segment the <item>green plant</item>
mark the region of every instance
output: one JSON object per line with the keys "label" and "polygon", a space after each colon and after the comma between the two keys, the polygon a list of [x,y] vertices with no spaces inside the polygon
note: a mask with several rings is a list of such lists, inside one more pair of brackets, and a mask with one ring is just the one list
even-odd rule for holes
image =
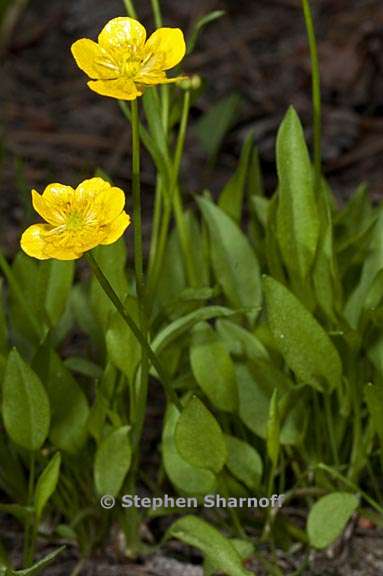
{"label": "green plant", "polygon": [[[209,191],[198,196],[192,209],[184,209],[180,171],[191,100],[192,81],[182,81],[181,89],[163,86],[144,91],[142,116],[135,104],[119,103],[132,128],[135,243],[135,283],[127,266],[127,249],[122,239],[110,246],[97,246],[87,257],[94,276],[74,275],[74,263],[52,260],[37,262],[19,252],[10,266],[2,256],[0,263],[7,285],[0,317],[0,368],[2,376],[2,420],[6,433],[0,442],[0,487],[10,500],[2,507],[25,525],[25,565],[32,564],[40,520],[48,508],[60,519],[53,533],[77,542],[84,556],[107,537],[112,523],[118,522],[125,534],[127,554],[145,553],[150,547],[139,540],[139,525],[145,517],[141,509],[116,507],[108,512],[99,507],[99,498],[106,494],[119,502],[122,494],[134,494],[138,483],[144,483],[153,492],[163,493],[170,484],[182,496],[195,497],[202,508],[205,496],[215,494],[230,498],[268,498],[284,493],[286,502],[299,498],[310,511],[305,532],[276,507],[266,509],[228,508],[227,514],[210,512],[213,525],[189,513],[176,520],[164,538],[175,537],[202,550],[207,574],[222,571],[233,576],[249,574],[242,562],[256,552],[247,530],[249,526],[277,545],[288,546],[296,539],[321,549],[335,540],[359,505],[367,504],[382,515],[383,501],[379,484],[383,463],[382,265],[383,209],[370,203],[365,186],[359,187],[345,206],[340,208],[321,171],[319,72],[309,4],[303,1],[313,63],[314,159],[312,163],[297,112],[290,107],[281,124],[276,141],[278,188],[270,198],[264,195],[258,157],[251,134],[245,141],[237,170],[214,202]],[[167,404],[159,449],[163,459],[157,478],[148,478],[140,469],[140,455],[148,388],[159,381],[165,386]],[[139,186],[139,142],[149,151],[158,172],[149,259],[145,267],[142,257]],[[68,354],[64,344],[77,333],[87,336],[85,345]],[[157,26],[162,25],[158,2],[152,1]],[[181,510],[151,510],[147,517]],[[131,16],[136,14],[131,2],[124,2]],[[327,522],[330,513],[337,521]]]}

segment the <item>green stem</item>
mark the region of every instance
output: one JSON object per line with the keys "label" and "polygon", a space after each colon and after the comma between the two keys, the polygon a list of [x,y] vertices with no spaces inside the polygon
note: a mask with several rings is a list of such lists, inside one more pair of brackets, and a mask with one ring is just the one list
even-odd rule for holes
{"label": "green stem", "polygon": [[318,53],[312,14],[309,0],[302,0],[302,4],[310,52],[312,75],[312,92],[313,114],[313,126],[314,140],[313,144],[314,148],[315,188],[316,192],[319,193],[321,178],[321,134],[322,130],[321,111],[321,100],[320,75]]}
{"label": "green stem", "polygon": [[166,392],[171,401],[175,404],[180,411],[182,411],[182,407],[172,386],[166,372],[158,358],[133,318],[129,314],[108,280],[102,271],[94,257],[89,251],[85,256],[100,285],[118,312],[131,330],[142,347],[145,348],[148,358],[157,372],[160,380],[163,385]]}
{"label": "green stem", "polygon": [[123,0],[124,2],[127,14],[132,18],[137,19],[137,13],[134,7],[133,2],[132,0]]}
{"label": "green stem", "polygon": [[[161,93],[162,113],[162,121],[164,129],[166,136],[168,135],[169,113],[169,87],[163,84],[160,88]],[[163,27],[163,22],[160,4],[159,0],[151,0],[151,4],[154,20],[155,25],[157,29]]]}
{"label": "green stem", "polygon": [[[36,521],[35,514],[33,514],[33,521],[32,525],[28,519],[25,529],[24,554],[24,563],[27,568],[32,565],[35,549],[36,531]],[[33,451],[30,456],[30,468],[29,472],[28,495],[28,506],[33,507],[34,494],[35,478],[35,452]]]}
{"label": "green stem", "polygon": [[347,479],[338,472],[330,467],[322,463],[317,465],[317,468],[321,469],[325,471],[335,478],[343,483],[348,487],[355,491],[355,492],[359,492],[366,502],[368,502],[371,506],[373,508],[381,514],[383,514],[383,507],[381,506],[372,498],[365,492],[358,487],[355,483]]}
{"label": "green stem", "polygon": [[145,294],[145,286],[143,268],[143,253],[142,230],[141,203],[140,172],[140,149],[139,126],[138,109],[137,100],[131,101],[131,116],[132,138],[132,184],[133,206],[134,242],[134,259],[137,293],[141,308],[144,308]]}
{"label": "green stem", "polygon": [[[140,145],[139,120],[137,100],[132,100],[131,105],[132,151],[132,184],[133,206],[134,242],[134,261],[136,284],[139,308],[139,318],[140,330],[146,341],[148,337],[148,322],[146,310],[146,293],[143,266],[142,214],[141,199],[140,170]],[[146,410],[149,370],[146,348],[142,346],[140,379],[132,389],[136,410],[135,416],[136,420],[132,432],[133,447],[137,448],[140,442]]]}
{"label": "green stem", "polygon": [[[170,188],[170,197],[175,216],[177,228],[190,284],[196,286],[197,278],[191,254],[191,246],[188,228],[185,221],[182,200],[178,183],[180,169],[185,143],[190,107],[190,91],[186,91],[184,98],[180,124],[175,153],[174,158]],[[156,286],[158,281],[158,277],[161,270],[170,221],[170,206],[165,206],[158,247],[156,258],[156,263],[150,285],[152,291]]]}
{"label": "green stem", "polygon": [[336,440],[335,435],[333,418],[332,414],[330,397],[328,395],[324,395],[324,399],[325,409],[327,424],[327,428],[329,436],[333,460],[336,466],[340,465],[339,464],[339,460]]}
{"label": "green stem", "polygon": [[159,0],[151,0],[151,4],[156,28],[160,28],[162,25],[162,18]]}
{"label": "green stem", "polygon": [[162,207],[162,178],[158,174],[155,193],[154,212],[153,216],[152,225],[150,245],[149,253],[148,276],[150,276],[152,272],[155,261],[155,257],[158,245],[159,239],[161,221]]}

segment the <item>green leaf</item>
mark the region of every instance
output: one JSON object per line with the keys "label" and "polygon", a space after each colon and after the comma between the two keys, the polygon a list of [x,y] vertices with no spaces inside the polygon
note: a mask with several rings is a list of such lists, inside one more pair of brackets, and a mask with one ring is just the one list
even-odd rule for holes
{"label": "green leaf", "polygon": [[190,54],[193,52],[199,36],[202,30],[210,23],[220,18],[225,15],[225,11],[221,10],[212,11],[198,19],[194,24],[190,37],[187,43],[187,53]]}
{"label": "green leaf", "polygon": [[81,330],[90,337],[92,345],[98,352],[104,350],[104,334],[100,327],[100,325],[95,316],[91,305],[89,295],[84,286],[80,284],[74,286],[70,295],[70,308],[77,323]]}
{"label": "green leaf", "polygon": [[[286,376],[271,364],[259,362],[251,366],[251,371],[248,366],[240,364],[236,365],[236,372],[240,401],[239,414],[241,419],[252,432],[264,439],[267,439],[267,425],[271,399],[275,386],[280,393],[281,403],[288,397],[292,384]],[[288,445],[299,444],[302,438],[305,419],[302,404],[298,399],[282,420],[281,424],[280,443]]]}
{"label": "green leaf", "polygon": [[8,329],[6,317],[5,312],[4,300],[3,296],[4,292],[3,280],[0,278],[0,354],[7,355],[9,349],[8,338]]}
{"label": "green leaf", "polygon": [[71,371],[75,372],[93,379],[97,379],[101,378],[103,373],[103,369],[97,364],[85,358],[77,356],[72,356],[64,360],[64,366]]}
{"label": "green leaf", "polygon": [[45,569],[55,561],[60,554],[64,551],[66,547],[62,546],[53,552],[49,554],[44,558],[35,564],[31,567],[24,570],[17,571],[9,570],[6,572],[5,576],[37,576],[44,573]]}
{"label": "green leaf", "polygon": [[129,426],[122,426],[110,434],[103,440],[98,448],[95,459],[94,470],[94,477],[96,489],[99,495],[105,495],[117,496],[122,487],[125,478],[130,468],[132,454],[131,445],[128,433],[129,431]]}
{"label": "green leaf", "polygon": [[39,378],[14,349],[9,353],[3,385],[3,415],[5,427],[8,434],[15,443],[28,450],[36,450],[40,448],[47,438],[50,420],[50,410],[48,398]]}
{"label": "green leaf", "polygon": [[171,302],[175,300],[180,292],[186,287],[186,280],[182,252],[176,229],[170,233],[167,241],[166,248],[163,260],[161,274],[159,279],[158,288],[156,292],[160,305],[166,307]]}
{"label": "green leaf", "polygon": [[256,449],[244,441],[229,435],[225,435],[226,444],[228,453],[226,465],[230,472],[251,490],[256,490],[259,488],[263,472],[263,464],[260,456]]}
{"label": "green leaf", "polygon": [[6,434],[0,434],[0,484],[1,490],[9,495],[12,501],[16,501],[23,502],[27,501],[28,492],[27,483],[24,474],[24,470],[14,446],[8,440]]}
{"label": "green leaf", "polygon": [[357,497],[352,494],[343,492],[335,492],[323,497],[313,505],[309,513],[307,524],[307,531],[311,545],[319,549],[324,549],[334,542],[342,533],[347,523],[359,505],[359,501]]}
{"label": "green leaf", "polygon": [[247,238],[228,215],[206,198],[199,198],[198,203],[208,227],[210,235],[210,249],[213,267],[216,277],[229,301],[233,306],[254,308],[255,312],[251,313],[251,317],[255,318],[258,313],[256,309],[260,308],[262,296],[259,265],[255,254]]}
{"label": "green leaf", "polygon": [[[255,556],[255,548],[254,544],[247,540],[243,540],[232,538],[231,537],[230,542],[238,553],[243,562]],[[203,567],[204,572],[204,576],[215,576],[217,572],[214,565],[207,559],[205,559]]]}
{"label": "green leaf", "polygon": [[64,312],[73,282],[74,272],[74,261],[61,261],[53,259],[48,262],[49,268],[48,282],[46,286],[45,307],[48,317],[52,326],[55,326],[59,321]]}
{"label": "green leaf", "polygon": [[313,263],[319,238],[319,220],[314,193],[312,168],[304,137],[302,126],[294,109],[290,108],[285,117],[278,132],[276,153],[279,184],[279,201],[277,217],[277,236],[284,262],[291,273],[298,273],[301,279],[305,279]]}
{"label": "green leaf", "polygon": [[255,362],[259,360],[265,361],[269,360],[269,355],[267,350],[260,340],[253,334],[239,325],[229,320],[223,319],[219,319],[216,323],[216,329],[218,334],[222,339],[229,353],[243,356]]}
{"label": "green leaf", "polygon": [[162,438],[162,451],[164,467],[168,477],[177,489],[192,495],[202,495],[215,493],[216,487],[216,480],[215,476],[210,470],[206,470],[192,465],[184,459],[182,457],[176,447],[175,438],[176,427],[180,417],[180,413],[174,405],[170,405],[166,412]]}
{"label": "green leaf", "polygon": [[[124,300],[128,292],[128,284],[125,271],[125,267],[127,256],[127,250],[123,238],[111,245],[105,246],[99,246],[94,249],[94,256],[105,275],[121,300]],[[93,311],[101,326],[106,331],[108,326],[111,314],[115,312],[115,308],[95,278],[93,278],[91,284],[91,302]]]}
{"label": "green leaf", "polygon": [[220,195],[218,203],[219,207],[238,224],[240,224],[242,215],[244,196],[248,173],[249,164],[253,147],[254,137],[252,131],[247,137],[243,145],[239,162],[238,168],[223,189]]}
{"label": "green leaf", "polygon": [[233,311],[228,308],[219,306],[208,306],[196,310],[175,320],[160,331],[154,339],[152,343],[153,350],[157,353],[160,353],[175,341],[177,341],[181,336],[190,331],[193,326],[199,322],[218,317],[230,316],[234,314]]}
{"label": "green leaf", "polygon": [[208,112],[204,114],[195,127],[196,134],[199,139],[204,150],[210,158],[214,158],[217,154],[222,144],[224,137],[235,121],[238,115],[239,110],[242,103],[242,98],[237,94],[232,94],[219,101],[209,108]]}
{"label": "green leaf", "polygon": [[322,327],[310,313],[286,287],[270,277],[264,277],[263,281],[269,325],[278,347],[290,369],[294,372],[299,380],[322,391],[324,386],[329,390],[340,387],[342,374],[342,364],[337,350]]}
{"label": "green leaf", "polygon": [[238,407],[238,395],[234,367],[232,360],[225,347],[208,323],[204,322],[197,325],[194,329],[190,351],[190,360],[193,374],[197,382],[212,404],[222,411],[235,412]]}
{"label": "green leaf", "polygon": [[321,307],[330,319],[334,322],[336,321],[336,312],[340,310],[342,302],[342,295],[339,278],[339,273],[337,269],[334,253],[333,238],[333,224],[331,211],[326,191],[321,188],[321,195],[319,203],[321,219],[320,239],[313,270],[313,280],[317,299]]}
{"label": "green leaf", "polygon": [[364,390],[365,398],[372,421],[373,426],[375,431],[378,436],[383,450],[383,386],[380,384],[372,384],[370,383],[365,386]]}
{"label": "green leaf", "polygon": [[183,542],[199,549],[204,555],[209,564],[216,572],[220,572],[229,576],[251,576],[251,573],[243,567],[241,557],[231,542],[226,538],[215,528],[202,519],[191,515],[187,515],[174,523],[168,531],[166,537],[168,539],[174,537]]}
{"label": "green leaf", "polygon": [[89,414],[89,407],[87,399],[81,388],[61,360],[57,353],[47,347],[42,347],[35,359],[33,364],[45,383],[51,407],[52,416],[51,421],[50,438],[53,444],[60,450],[74,454],[80,450],[86,440],[87,430],[87,422]]}
{"label": "green leaf", "polygon": [[382,240],[383,228],[383,210],[379,209],[379,216],[374,227],[372,237],[369,246],[369,253],[363,265],[360,281],[350,296],[346,304],[344,311],[344,315],[352,327],[356,329],[358,325],[363,308],[374,284],[374,282],[378,282],[378,287],[380,284],[379,273],[383,268],[383,244]]}
{"label": "green leaf", "polygon": [[[170,167],[169,153],[166,133],[165,132],[162,119],[162,109],[160,99],[157,90],[153,89],[154,90],[146,90],[142,99],[152,141],[156,151],[161,157],[161,162],[159,166],[157,166],[165,179],[169,179]],[[168,189],[164,186],[164,190],[168,195]],[[164,174],[163,167],[167,167]]]}
{"label": "green leaf", "polygon": [[35,513],[36,517],[36,522],[39,523],[44,509],[51,496],[54,494],[58,482],[61,462],[61,455],[57,452],[50,461],[41,474],[36,484],[34,500]]}
{"label": "green leaf", "polygon": [[[141,357],[141,348],[135,336],[117,311],[111,317],[109,327],[106,333],[106,345],[110,360],[128,379],[131,384]],[[124,306],[137,323],[138,320],[138,306],[136,298],[130,297],[124,301]]]}
{"label": "green leaf", "polygon": [[0,504],[0,512],[14,516],[17,520],[24,523],[33,520],[33,507],[24,506],[17,504]]}
{"label": "green leaf", "polygon": [[176,435],[175,433],[176,446],[181,456],[192,465],[218,473],[223,467],[225,463],[227,455],[226,447],[224,437],[220,427],[215,418],[198,398],[194,396],[190,400],[182,412],[176,427]]}
{"label": "green leaf", "polygon": [[[22,332],[27,332],[27,336],[33,338],[41,338],[44,331],[44,328],[39,321],[35,314],[29,293],[27,299],[25,292],[22,288],[23,285],[28,285],[30,276],[27,275],[24,284],[22,279],[19,278],[15,270],[10,267],[4,256],[0,252],[0,267],[7,280],[10,290],[12,314],[12,320],[16,325],[17,328],[20,323]],[[14,312],[18,312],[15,316],[14,318]],[[14,303],[12,307],[12,299]],[[15,266],[16,258],[14,264]]]}

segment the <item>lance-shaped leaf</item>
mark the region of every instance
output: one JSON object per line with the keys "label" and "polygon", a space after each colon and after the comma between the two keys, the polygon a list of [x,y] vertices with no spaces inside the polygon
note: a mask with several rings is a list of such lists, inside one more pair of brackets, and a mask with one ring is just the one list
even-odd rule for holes
{"label": "lance-shaped leaf", "polygon": [[215,528],[205,521],[195,516],[189,515],[176,521],[171,527],[167,533],[167,538],[176,538],[184,542],[201,550],[209,564],[215,571],[230,576],[251,576],[251,573],[243,567],[241,556],[232,543]]}
{"label": "lance-shaped leaf", "polygon": [[223,467],[227,457],[226,445],[223,433],[216,419],[198,398],[194,395],[188,403],[181,414],[177,424],[175,436],[176,446],[181,456],[188,462],[194,466],[207,469],[217,474]]}
{"label": "lance-shaped leaf", "polygon": [[279,184],[279,202],[277,216],[277,236],[284,262],[291,273],[298,273],[303,280],[307,275],[313,263],[318,242],[320,225],[315,198],[312,168],[304,137],[302,126],[294,109],[290,108],[285,117],[278,132],[276,153]]}
{"label": "lance-shaped leaf", "polygon": [[254,309],[250,316],[255,317],[261,304],[261,289],[259,264],[256,255],[247,238],[231,218],[207,198],[199,198],[198,203],[209,230],[210,240],[210,252],[215,275],[230,303],[237,308],[246,307]]}
{"label": "lance-shaped leaf", "polygon": [[204,322],[196,326],[193,332],[192,342],[190,350],[190,360],[193,374],[197,382],[212,403],[218,408],[224,411],[233,412],[237,410],[238,404],[238,396],[234,366],[233,362],[224,345],[217,335],[209,325],[210,324]]}
{"label": "lance-shaped leaf", "polygon": [[48,434],[50,419],[50,411],[48,398],[44,388],[38,376],[20,356],[16,350],[12,350],[9,355],[3,385],[3,415],[5,427],[12,440],[20,446],[28,450],[37,450],[42,446]]}
{"label": "lance-shaped leaf", "polygon": [[263,284],[269,325],[277,345],[287,364],[301,382],[322,390],[326,388],[330,390],[340,386],[342,374],[342,366],[338,351],[323,328],[312,315],[288,289],[277,281],[270,277],[264,277]]}

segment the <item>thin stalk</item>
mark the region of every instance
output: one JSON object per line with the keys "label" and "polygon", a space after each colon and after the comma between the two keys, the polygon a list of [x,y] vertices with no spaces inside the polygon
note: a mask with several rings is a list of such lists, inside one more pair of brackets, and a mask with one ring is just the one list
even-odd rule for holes
{"label": "thin stalk", "polygon": [[[137,100],[132,100],[131,105],[132,151],[132,185],[134,229],[134,261],[136,284],[139,309],[139,319],[140,329],[142,334],[147,341],[148,338],[148,323],[146,309],[146,292],[143,265],[142,215],[140,173],[140,142],[138,109]],[[138,446],[141,436],[146,411],[149,369],[146,347],[141,347],[141,364],[140,379],[132,389],[132,392],[135,396],[134,400],[136,405],[135,424],[132,431],[134,448]]]}
{"label": "thin stalk", "polygon": [[144,308],[145,294],[145,287],[143,267],[143,253],[142,230],[141,201],[140,170],[140,147],[139,126],[138,109],[137,100],[131,101],[131,116],[132,138],[132,184],[133,206],[134,232],[134,261],[136,281],[136,285],[138,297],[141,308]]}
{"label": "thin stalk", "polygon": [[154,265],[156,252],[157,250],[159,239],[161,221],[162,205],[162,180],[160,175],[158,174],[155,194],[154,211],[152,224],[152,228],[149,255],[148,273],[149,278]]}
{"label": "thin stalk", "polygon": [[124,2],[127,14],[132,18],[137,19],[137,13],[134,6],[133,1],[134,0],[123,0]]}
{"label": "thin stalk", "polygon": [[142,333],[139,327],[126,309],[103,272],[92,254],[89,252],[84,255],[100,285],[120,315],[124,320],[142,347],[145,348],[148,358],[157,372],[160,380],[170,400],[177,406],[178,410],[182,411],[182,406],[171,384],[167,374],[161,363],[145,337]]}
{"label": "thin stalk", "polygon": [[162,25],[162,17],[159,0],[151,0],[151,4],[156,28],[160,28]]}
{"label": "thin stalk", "polygon": [[[25,528],[24,551],[24,564],[27,568],[32,565],[35,548],[36,530],[35,526],[36,522],[35,515],[33,515],[33,523],[31,524],[29,518]],[[30,468],[29,472],[28,493],[28,505],[33,507],[34,494],[35,478],[35,452],[33,451],[30,456]]]}
{"label": "thin stalk", "polygon": [[346,486],[350,488],[356,492],[359,492],[366,502],[368,502],[371,506],[373,508],[381,514],[383,514],[383,507],[372,498],[365,492],[358,487],[355,483],[347,479],[338,472],[330,467],[322,463],[317,465],[317,468],[321,469],[325,471],[335,478],[343,482]]}
{"label": "thin stalk", "polygon": [[340,465],[339,464],[339,460],[336,440],[335,435],[333,417],[331,407],[331,403],[329,395],[324,395],[324,401],[325,409],[327,424],[327,428],[329,436],[333,460],[336,466]]}
{"label": "thin stalk", "polygon": [[187,125],[189,117],[191,96],[189,90],[185,90],[179,133],[176,148],[174,160],[173,177],[171,189],[171,194],[181,246],[186,263],[189,279],[192,285],[196,283],[196,276],[191,255],[190,239],[188,229],[185,220],[181,194],[178,182],[182,158],[185,145]]}
{"label": "thin stalk", "polygon": [[[161,91],[162,113],[162,121],[164,129],[166,135],[168,135],[169,113],[169,86],[163,84],[160,89]],[[163,23],[162,15],[159,0],[151,0],[151,5],[155,24],[156,28],[162,27]]]}
{"label": "thin stalk", "polygon": [[312,75],[312,94],[313,116],[313,138],[314,158],[315,180],[315,187],[316,193],[319,193],[321,178],[321,135],[322,131],[321,106],[320,72],[317,45],[313,21],[312,13],[309,0],[302,0],[302,4],[310,52]]}
{"label": "thin stalk", "polygon": [[[184,259],[185,259],[187,272],[189,279],[191,285],[196,285],[197,276],[195,271],[191,254],[191,246],[188,229],[185,221],[183,205],[178,183],[180,169],[185,143],[190,107],[190,90],[185,92],[179,130],[174,158],[171,183],[170,188],[170,196],[176,220],[176,223]],[[170,206],[165,208],[160,235],[159,245],[156,258],[157,260],[157,265],[153,272],[153,276],[151,284],[152,289],[156,287],[158,280],[158,276],[161,270],[163,258],[170,221]]]}

